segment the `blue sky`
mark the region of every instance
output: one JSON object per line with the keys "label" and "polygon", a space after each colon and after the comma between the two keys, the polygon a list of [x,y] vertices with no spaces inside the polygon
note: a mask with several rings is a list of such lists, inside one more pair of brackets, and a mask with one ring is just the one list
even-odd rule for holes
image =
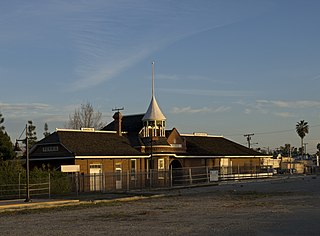
{"label": "blue sky", "polygon": [[199,0],[165,0],[161,1],[145,0],[136,1],[130,0],[68,0],[44,1],[2,0],[0,5],[0,111],[6,120],[4,124],[13,141],[19,136],[28,120],[32,120],[37,127],[38,139],[42,138],[44,123],[48,123],[51,132],[58,127],[63,128],[68,118],[80,104],[89,102],[103,114],[103,120],[107,123],[112,120],[112,108],[125,107],[124,114],[139,114],[147,110],[151,94],[151,62],[155,60],[155,85],[157,101],[167,118],[167,128],[176,127],[181,133],[204,132],[215,135],[222,135],[242,144],[246,144],[244,134],[255,133],[252,138],[253,146],[272,149],[288,143],[298,147],[301,141],[295,131],[296,122],[306,120],[310,126],[310,131],[305,140],[308,152],[314,153],[320,140],[320,30],[320,1],[316,0]]}

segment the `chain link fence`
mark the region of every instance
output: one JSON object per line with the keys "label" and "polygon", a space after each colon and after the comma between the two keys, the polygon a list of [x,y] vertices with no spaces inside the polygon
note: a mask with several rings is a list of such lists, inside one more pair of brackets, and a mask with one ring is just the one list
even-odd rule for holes
{"label": "chain link fence", "polygon": [[[72,173],[56,177],[49,175],[45,178],[30,178],[30,197],[46,197],[50,198],[52,194],[57,195],[76,195],[89,192],[125,192],[137,190],[164,189],[196,185],[201,185],[213,183],[219,181],[254,178],[262,178],[269,177],[274,174],[267,169],[263,169],[259,167],[251,167],[245,166],[229,167],[211,168],[203,166],[203,167],[178,168],[167,170],[156,170],[127,172],[123,171],[108,172],[97,174],[86,174]],[[19,179],[17,180],[17,184],[0,185],[0,199],[5,199],[24,198],[26,195],[26,186],[25,179],[19,175]]]}
{"label": "chain link fence", "polygon": [[165,188],[170,188],[206,184],[219,181],[228,180],[271,177],[273,173],[266,169],[259,168],[241,167],[233,168],[229,167],[213,168],[203,167],[192,167],[188,168],[183,168],[167,170],[151,170],[144,172],[129,172],[131,171],[123,172],[109,172],[98,174],[77,174],[73,177],[75,188],[79,192],[87,192],[94,191],[107,192],[120,191],[143,190]]}
{"label": "chain link fence", "polygon": [[[19,173],[17,181],[16,179],[17,184],[6,184],[0,185],[0,199],[19,199],[26,198],[26,191],[27,186],[26,182],[26,178],[20,174]],[[50,178],[50,173],[47,178],[30,178],[29,189],[30,195],[35,196],[41,196],[45,195],[45,196],[50,198],[50,192],[51,188],[50,183],[51,183]]]}

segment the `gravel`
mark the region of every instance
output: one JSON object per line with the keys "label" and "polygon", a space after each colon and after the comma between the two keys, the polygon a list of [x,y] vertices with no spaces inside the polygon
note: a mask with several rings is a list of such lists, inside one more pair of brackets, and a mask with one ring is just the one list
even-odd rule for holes
{"label": "gravel", "polygon": [[149,198],[142,200],[126,202],[90,204],[89,205],[57,208],[53,209],[31,210],[19,212],[0,214],[0,235],[7,235],[320,235],[320,209],[319,205],[320,195],[320,176],[303,176],[295,178],[270,179],[266,181],[252,181],[233,183],[223,183],[218,186],[212,186],[177,190],[167,192],[168,196],[160,198]]}

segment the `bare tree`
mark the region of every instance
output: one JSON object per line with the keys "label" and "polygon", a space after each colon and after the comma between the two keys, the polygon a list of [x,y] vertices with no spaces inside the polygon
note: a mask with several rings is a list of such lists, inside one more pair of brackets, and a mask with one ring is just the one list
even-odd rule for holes
{"label": "bare tree", "polygon": [[87,128],[91,128],[100,129],[103,127],[104,123],[101,121],[102,117],[102,113],[98,111],[96,113],[94,110],[93,106],[89,102],[86,104],[81,104],[80,108],[74,110],[76,111],[71,115],[69,115],[69,120],[67,124],[66,123],[66,128],[76,129]]}

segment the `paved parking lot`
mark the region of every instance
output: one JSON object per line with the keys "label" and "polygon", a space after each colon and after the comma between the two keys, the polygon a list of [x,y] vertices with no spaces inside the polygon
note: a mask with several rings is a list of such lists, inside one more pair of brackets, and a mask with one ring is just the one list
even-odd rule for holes
{"label": "paved parking lot", "polygon": [[148,198],[144,200],[70,207],[4,214],[0,214],[0,231],[2,235],[125,235],[129,234],[134,235],[320,235],[320,209],[319,205],[320,199],[320,177],[312,176],[304,176],[297,178],[290,178],[274,179],[266,181],[254,181],[222,184],[218,186],[212,186],[177,190],[168,192],[170,196],[159,198]]}

